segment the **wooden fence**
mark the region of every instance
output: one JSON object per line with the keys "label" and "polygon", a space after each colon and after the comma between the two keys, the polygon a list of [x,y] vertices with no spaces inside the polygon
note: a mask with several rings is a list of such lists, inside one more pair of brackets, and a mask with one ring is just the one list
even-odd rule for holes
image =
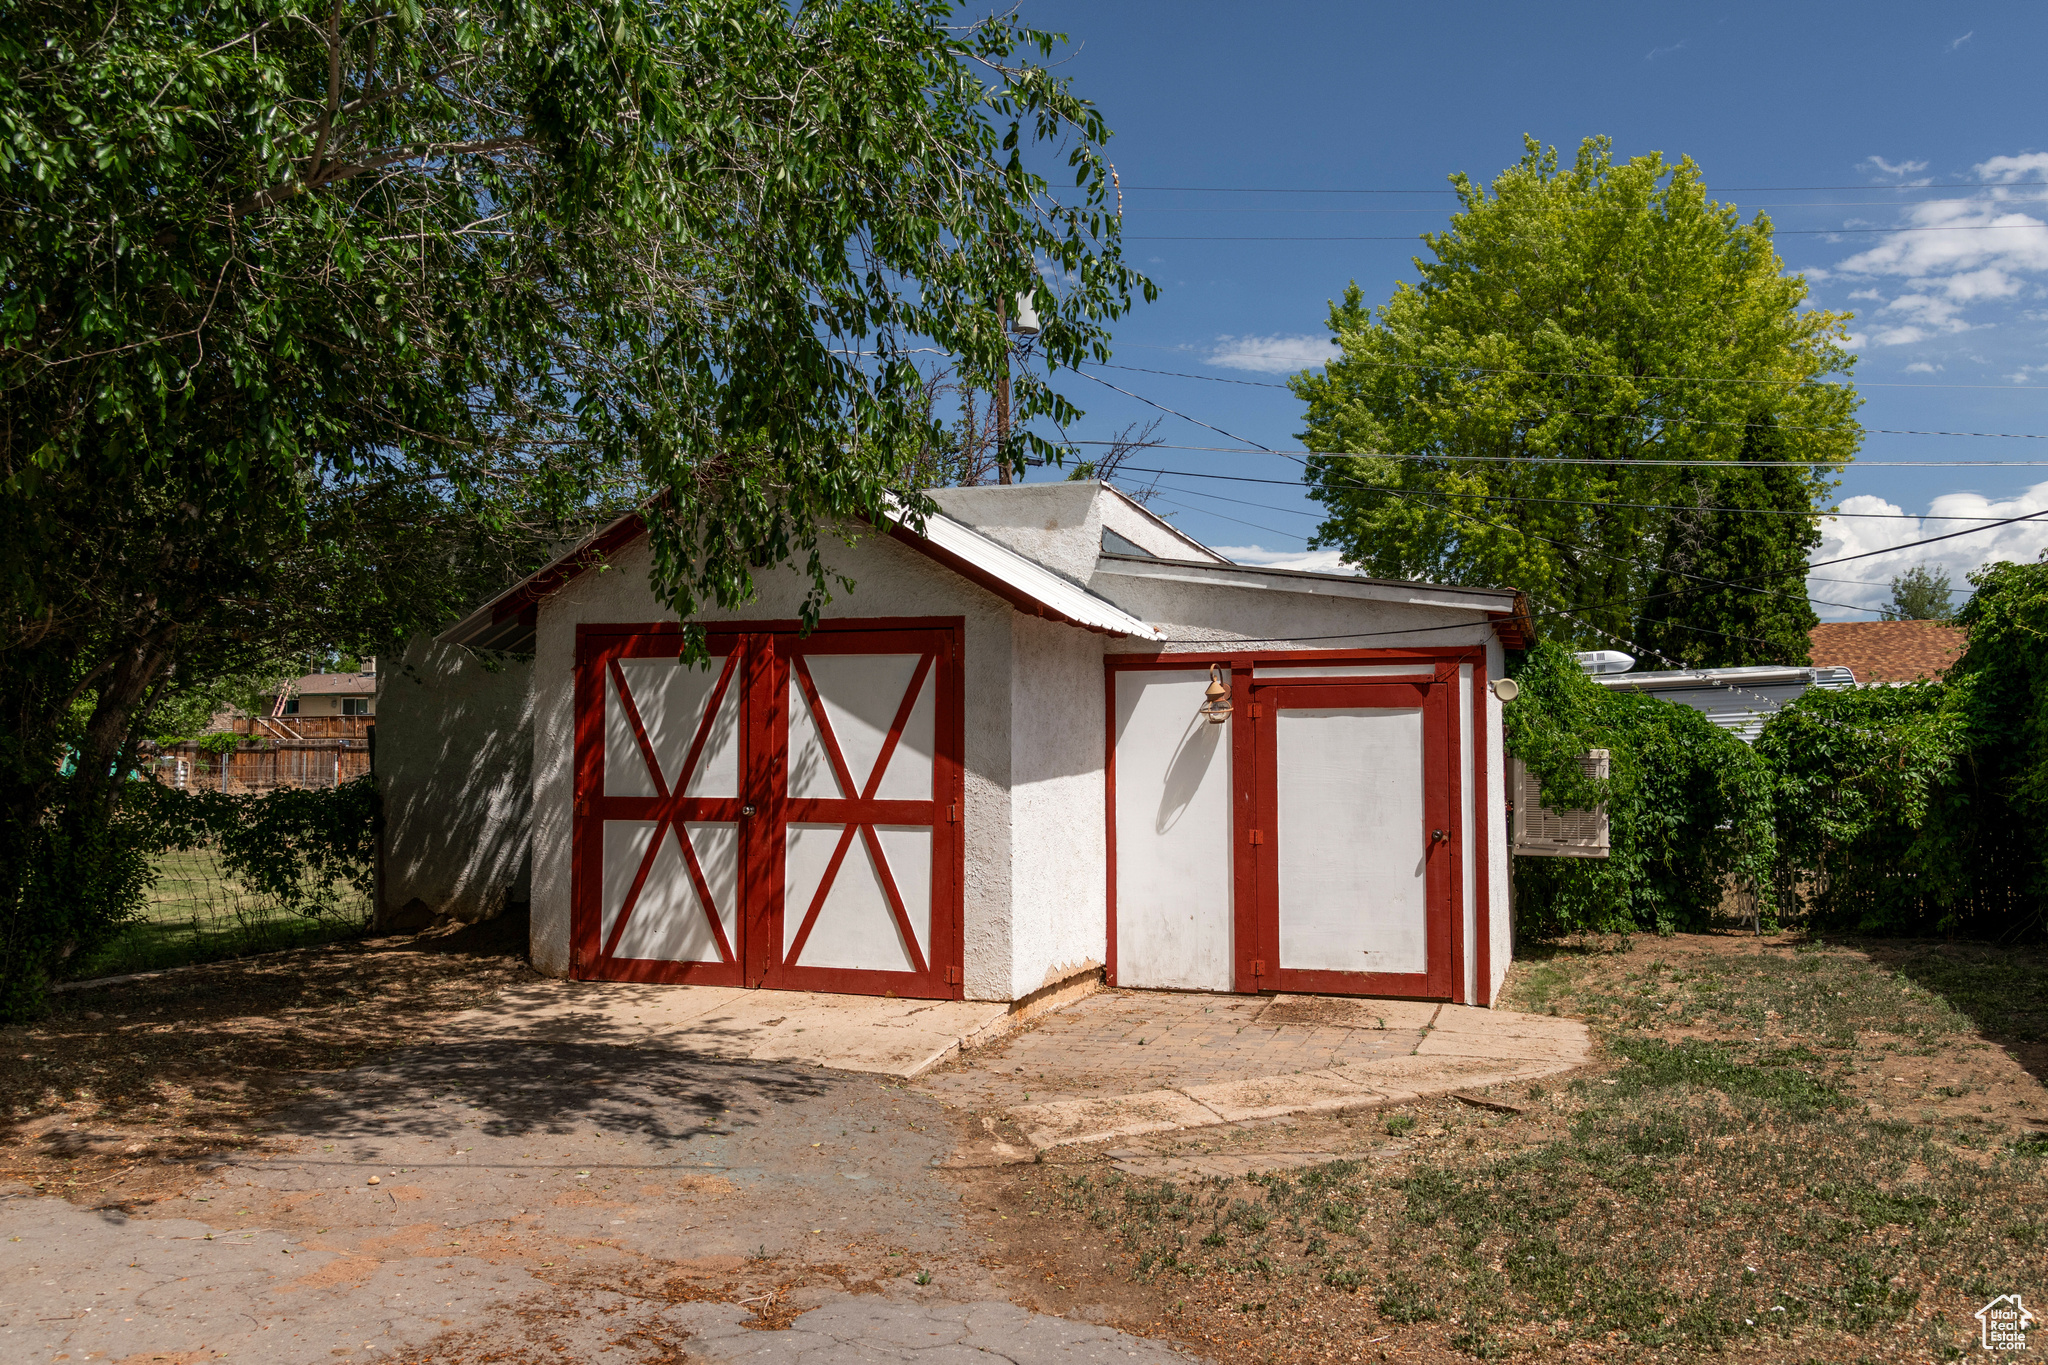
{"label": "wooden fence", "polygon": [[[336,786],[370,772],[371,717],[285,718],[271,721],[264,717],[237,721],[235,733],[250,736],[237,742],[233,750],[219,751],[195,741],[162,747],[147,746],[142,766],[157,780],[184,790],[208,790],[235,793],[260,792],[281,788],[316,788]],[[279,734],[270,726],[289,726],[289,733]]]}

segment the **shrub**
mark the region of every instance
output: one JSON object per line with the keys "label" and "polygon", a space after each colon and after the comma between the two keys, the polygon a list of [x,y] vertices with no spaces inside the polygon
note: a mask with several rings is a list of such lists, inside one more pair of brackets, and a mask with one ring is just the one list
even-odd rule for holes
{"label": "shrub", "polygon": [[[1751,748],[1692,709],[1647,696],[1610,691],[1591,681],[1562,644],[1537,644],[1512,672],[1523,691],[1505,711],[1506,747],[1536,773],[1551,807],[1587,808],[1604,801],[1608,813],[1611,849],[1606,859],[1526,857],[1513,860],[1519,932],[1543,937],[1576,931],[1611,932],[1639,928],[1661,932],[1706,927],[1731,882],[1757,895],[1764,914],[1770,914],[1776,837],[1771,818],[1772,774]],[[1610,775],[1603,783],[1583,775],[1577,757],[1595,747],[1610,751]]]}
{"label": "shrub", "polygon": [[106,809],[76,809],[60,801],[34,825],[7,825],[3,837],[16,846],[3,851],[23,871],[10,904],[0,906],[0,1022],[34,1018],[46,1008],[48,984],[75,955],[95,953],[139,916],[155,877],[155,859],[162,853],[214,844],[226,868],[246,885],[299,915],[321,915],[334,905],[343,882],[365,897],[373,892],[373,859],[378,800],[373,777],[366,776],[336,787],[310,790],[286,789],[249,796],[183,792],[140,779],[116,784]]}
{"label": "shrub", "polygon": [[2041,668],[2041,641],[2048,638],[2048,563],[1997,563],[1970,576],[1977,592],[1957,619],[1968,632],[1967,646],[1941,683],[1807,693],[1766,725],[1757,749],[1776,774],[1777,887],[1815,926],[1898,933],[1960,933],[1993,938],[2041,935],[2048,898],[2048,860],[2039,831],[2048,826],[2048,671]]}

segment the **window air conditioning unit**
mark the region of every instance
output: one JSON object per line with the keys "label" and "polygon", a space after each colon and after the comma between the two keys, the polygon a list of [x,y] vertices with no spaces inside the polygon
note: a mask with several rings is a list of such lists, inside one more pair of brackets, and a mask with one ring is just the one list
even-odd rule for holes
{"label": "window air conditioning unit", "polygon": [[[1513,854],[1523,856],[1607,858],[1610,852],[1609,821],[1604,805],[1593,810],[1554,810],[1544,805],[1541,784],[1519,759],[1510,758],[1514,822]],[[1595,748],[1579,759],[1586,776],[1604,781],[1609,775],[1609,751]]]}

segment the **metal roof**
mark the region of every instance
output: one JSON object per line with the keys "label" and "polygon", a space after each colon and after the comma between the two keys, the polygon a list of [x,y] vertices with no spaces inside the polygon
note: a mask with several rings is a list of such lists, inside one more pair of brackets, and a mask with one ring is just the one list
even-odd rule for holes
{"label": "metal roof", "polygon": [[1102,572],[1132,576],[1347,597],[1497,613],[1512,608],[1517,593],[1512,589],[1454,587],[1419,581],[1383,580],[1351,575],[1216,562],[1121,555],[1104,552],[1098,562]]}
{"label": "metal roof", "polygon": [[[1094,593],[954,519],[935,512],[927,518],[923,535],[901,522],[886,528],[886,534],[999,596],[1022,612],[1110,635],[1159,641],[1165,633]],[[437,637],[439,643],[518,653],[533,650],[537,603],[646,532],[638,515],[615,521],[548,565],[499,594]]]}
{"label": "metal roof", "polygon": [[1021,610],[1103,633],[1152,640],[1164,639],[1164,631],[1123,610],[1113,603],[959,521],[935,512],[927,518],[924,535],[920,536],[904,523],[891,528],[890,534],[1010,601]]}

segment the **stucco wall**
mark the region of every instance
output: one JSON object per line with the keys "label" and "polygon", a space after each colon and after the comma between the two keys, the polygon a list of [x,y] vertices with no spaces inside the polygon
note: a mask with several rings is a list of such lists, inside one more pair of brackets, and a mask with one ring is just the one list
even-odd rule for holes
{"label": "stucco wall", "polygon": [[[840,590],[822,614],[827,618],[964,616],[965,782],[964,992],[971,999],[1010,999],[1018,976],[1011,910],[1014,868],[1011,823],[1012,708],[1011,704],[1012,612],[1006,603],[886,536],[866,535],[851,546],[831,538],[823,549],[829,567],[856,580],[852,591]],[[570,965],[570,829],[573,794],[573,668],[576,624],[675,621],[675,614],[656,601],[648,585],[649,557],[644,539],[616,554],[605,572],[585,573],[540,606],[535,657],[533,958],[537,969],[566,976]],[[757,601],[739,611],[706,610],[697,618],[706,621],[788,620],[798,616],[807,583],[794,569],[773,569],[759,575]]]}
{"label": "stucco wall", "polygon": [[1112,486],[1095,484],[1101,491],[1098,501],[1098,514],[1103,528],[1115,532],[1144,550],[1161,558],[1226,563],[1227,559],[1179,530],[1171,524]]}
{"label": "stucco wall", "polygon": [[1101,486],[1095,482],[1059,482],[1026,485],[992,486],[930,490],[930,494],[946,513],[1077,583],[1087,583],[1100,552],[1102,525],[1100,508]]}
{"label": "stucco wall", "polygon": [[1011,878],[1014,900],[1011,999],[1105,961],[1106,873],[1102,714],[1102,636],[1020,614],[1013,617],[1015,666],[1011,697],[1013,749]]}
{"label": "stucco wall", "polygon": [[1513,943],[1509,896],[1512,868],[1507,829],[1506,761],[1504,752],[1502,703],[1492,694],[1490,682],[1506,676],[1504,649],[1496,638],[1488,643],[1486,704],[1488,756],[1487,793],[1489,816],[1489,904],[1491,984],[1486,996],[1490,1003],[1497,997],[1511,962]]}
{"label": "stucco wall", "polygon": [[526,900],[531,797],[532,717],[531,665],[515,662],[493,672],[464,650],[440,646],[421,635],[380,675],[375,772],[385,814],[378,919],[384,928],[422,927],[437,917],[473,922],[494,916],[508,903]]}

